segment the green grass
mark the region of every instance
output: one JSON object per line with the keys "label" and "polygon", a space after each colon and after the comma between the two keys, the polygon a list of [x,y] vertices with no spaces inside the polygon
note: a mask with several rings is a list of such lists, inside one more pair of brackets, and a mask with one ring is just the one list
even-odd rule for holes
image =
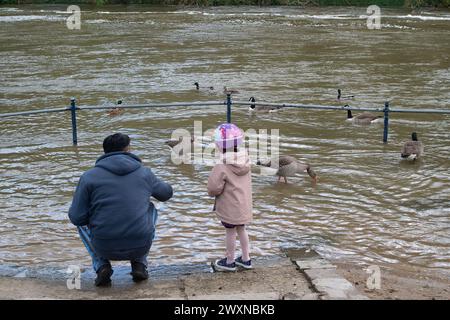
{"label": "green grass", "polygon": [[[0,5],[11,4],[41,4],[50,3],[55,4],[59,3],[82,4],[93,4],[100,6],[107,4],[143,4],[166,5],[216,6],[231,5],[260,5],[264,6],[279,5],[297,5],[301,2],[298,0],[0,0]],[[313,0],[321,6],[368,6],[373,4],[385,7],[406,7],[415,8],[429,6],[450,7],[450,0]]]}

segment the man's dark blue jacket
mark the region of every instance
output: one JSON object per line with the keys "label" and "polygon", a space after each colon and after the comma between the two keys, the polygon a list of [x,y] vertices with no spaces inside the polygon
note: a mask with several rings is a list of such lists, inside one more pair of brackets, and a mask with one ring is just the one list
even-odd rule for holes
{"label": "man's dark blue jacket", "polygon": [[149,252],[155,232],[156,209],[150,199],[151,195],[159,201],[166,201],[172,197],[173,191],[170,185],[158,179],[149,168],[142,166],[141,161],[136,155],[125,152],[112,152],[103,155],[96,162],[95,167],[84,173],[80,178],[69,212],[69,217],[72,223],[77,226],[88,226],[91,232],[92,243],[96,252],[100,257],[113,260],[128,260],[141,257]]}

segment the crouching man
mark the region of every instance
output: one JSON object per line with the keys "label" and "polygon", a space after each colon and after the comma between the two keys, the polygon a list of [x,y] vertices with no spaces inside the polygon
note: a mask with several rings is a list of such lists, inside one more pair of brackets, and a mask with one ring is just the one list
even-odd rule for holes
{"label": "crouching man", "polygon": [[77,186],[69,212],[69,217],[72,223],[78,227],[78,231],[83,242],[92,258],[93,267],[97,274],[95,282],[96,286],[110,285],[113,272],[110,260],[127,260],[131,262],[131,275],[136,282],[148,279],[147,262],[147,256],[152,244],[155,234],[155,228],[157,217],[157,211],[154,205],[150,200],[151,196],[160,201],[167,201],[172,197],[173,191],[170,185],[158,179],[149,168],[144,167],[138,157],[130,152],[130,139],[126,134],[116,133],[105,138],[103,143],[104,155],[97,159],[95,166],[82,175]]}

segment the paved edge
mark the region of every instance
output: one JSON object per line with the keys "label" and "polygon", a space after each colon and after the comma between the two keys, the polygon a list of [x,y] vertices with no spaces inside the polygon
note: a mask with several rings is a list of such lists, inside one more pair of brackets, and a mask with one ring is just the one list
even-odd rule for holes
{"label": "paved edge", "polygon": [[[174,296],[147,296],[151,299],[224,299],[238,299],[275,300],[279,299],[286,300],[365,300],[369,298],[359,293],[352,284],[336,272],[336,267],[313,250],[306,248],[281,248],[281,254],[268,257],[261,257],[256,259],[267,269],[292,266],[292,271],[298,270],[299,276],[303,279],[306,291],[299,295],[294,292],[287,292],[283,294],[275,292],[242,293],[228,294],[221,292],[211,292],[190,296],[185,292],[186,288],[185,282],[190,277],[199,277],[208,278],[207,274],[216,273],[211,265],[205,264],[201,265],[197,264],[154,266],[152,272],[158,280],[151,285],[158,288],[169,287],[180,287]],[[66,269],[48,267],[39,269],[14,266],[0,266],[0,278],[18,278],[43,281],[60,280],[65,280],[67,276]],[[89,279],[94,277],[93,272],[85,269],[81,274],[81,278]],[[108,294],[119,292],[123,289],[129,288],[126,281],[121,283],[119,287]],[[128,279],[128,268],[118,268],[122,275],[121,279]],[[95,295],[88,294],[87,299],[96,299]],[[283,279],[279,285],[283,286]],[[176,283],[181,281],[181,285]]]}
{"label": "paved edge", "polygon": [[337,267],[321,257],[318,253],[311,249],[304,248],[300,249],[296,248],[286,248],[282,251],[285,253],[304,275],[309,282],[312,289],[318,293],[320,300],[368,300],[369,298],[358,291],[351,283],[336,272]]}

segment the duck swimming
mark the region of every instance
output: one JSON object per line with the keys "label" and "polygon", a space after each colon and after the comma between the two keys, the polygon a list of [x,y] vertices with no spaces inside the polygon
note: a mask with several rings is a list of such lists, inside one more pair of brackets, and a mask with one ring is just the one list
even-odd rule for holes
{"label": "duck swimming", "polygon": [[[281,106],[268,106],[260,105],[256,106],[255,104],[251,104],[249,107],[249,111],[252,112],[257,112],[264,113],[271,112],[275,112],[281,109],[283,107]],[[256,98],[252,97],[248,100],[251,102],[256,102]]]}
{"label": "duck swimming", "polygon": [[[353,116],[351,110],[347,110],[347,121],[350,121],[356,124],[369,124],[379,122],[382,117],[383,116],[377,116],[372,114],[368,112],[364,112],[356,116]],[[347,104],[345,107],[349,107]]]}
{"label": "duck swimming", "polygon": [[238,90],[232,89],[228,89],[225,85],[224,88],[223,93],[226,94],[238,94],[239,92]]}
{"label": "duck swimming", "polygon": [[341,89],[338,89],[338,94],[337,99],[338,101],[345,100],[349,100],[354,99],[355,96],[354,95],[342,96],[341,91]]}
{"label": "duck swimming", "polygon": [[[197,91],[199,91],[204,87],[200,87],[198,82],[195,82],[194,84],[195,86]],[[214,87],[212,86],[207,87],[203,88],[211,91],[215,90],[214,89]]]}
{"label": "duck swimming", "polygon": [[[308,174],[311,178],[315,186],[318,180],[318,176],[312,168],[309,163],[302,163],[292,156],[280,156],[278,163],[278,169],[275,174],[278,176],[278,182],[280,182],[281,178],[284,178],[285,183],[287,183],[287,176],[293,176],[306,170]],[[272,161],[264,162],[264,163],[258,160],[256,165],[261,165],[267,167],[272,167]]]}
{"label": "duck swimming", "polygon": [[401,158],[413,161],[417,159],[422,156],[424,152],[424,148],[422,142],[418,140],[417,134],[418,133],[414,132],[411,135],[411,140],[404,143],[401,150]]}
{"label": "duck swimming", "polygon": [[[108,111],[108,115],[111,116],[116,116],[121,114],[125,111],[123,110],[125,109],[117,107],[115,108],[114,108]],[[117,105],[121,105],[122,104],[122,100],[118,100],[117,103]]]}

